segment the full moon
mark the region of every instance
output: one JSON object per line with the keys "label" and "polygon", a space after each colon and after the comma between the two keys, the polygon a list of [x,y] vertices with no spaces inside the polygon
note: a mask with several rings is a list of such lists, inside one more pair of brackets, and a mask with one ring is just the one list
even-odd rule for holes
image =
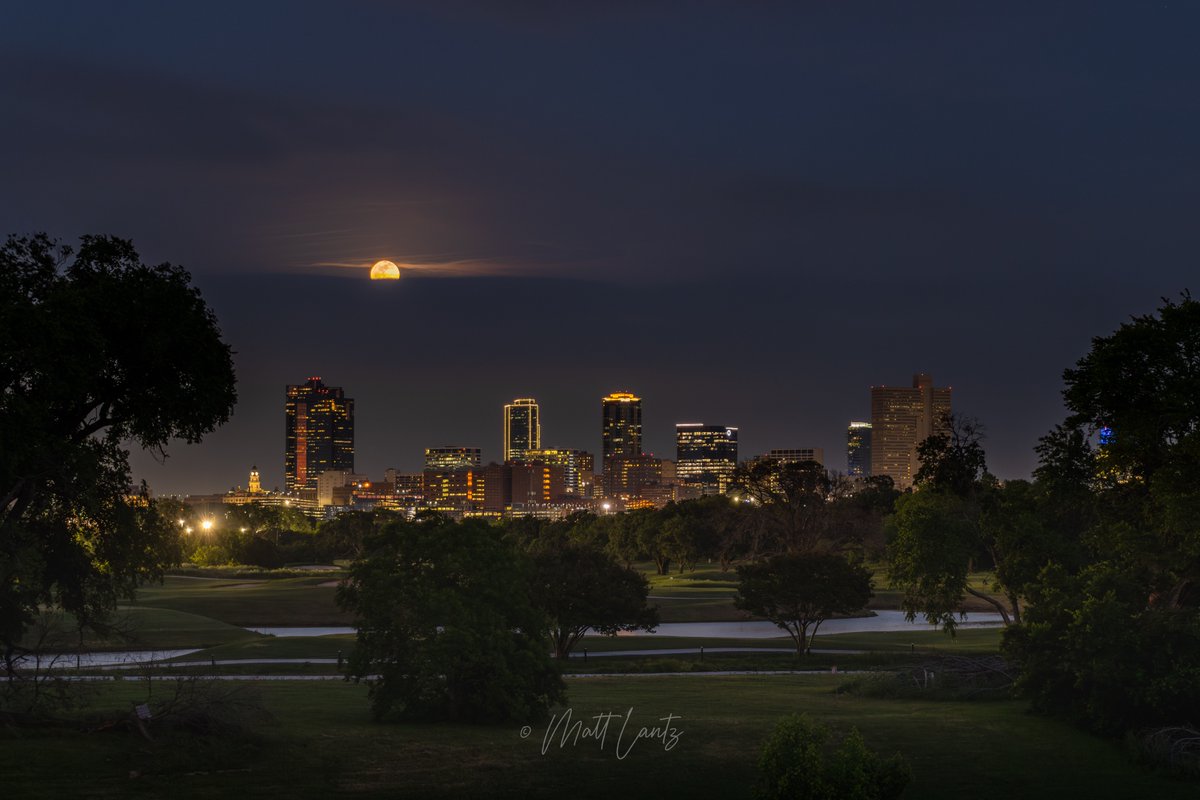
{"label": "full moon", "polygon": [[389,260],[380,260],[373,265],[370,271],[370,280],[398,280],[400,277],[400,271],[396,264]]}

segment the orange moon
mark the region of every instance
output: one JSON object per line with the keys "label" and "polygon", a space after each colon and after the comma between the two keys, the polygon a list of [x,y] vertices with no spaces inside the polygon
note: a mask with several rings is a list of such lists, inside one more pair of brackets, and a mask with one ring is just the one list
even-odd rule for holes
{"label": "orange moon", "polygon": [[400,271],[396,264],[389,260],[379,260],[371,267],[370,274],[370,280],[398,280],[400,277]]}

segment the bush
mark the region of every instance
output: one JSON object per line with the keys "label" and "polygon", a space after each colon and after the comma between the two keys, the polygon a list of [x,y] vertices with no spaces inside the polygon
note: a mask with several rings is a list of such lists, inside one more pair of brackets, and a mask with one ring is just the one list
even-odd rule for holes
{"label": "bush", "polygon": [[837,739],[825,724],[812,720],[806,715],[791,715],[781,721],[764,745],[759,760],[760,775],[757,796],[763,800],[888,800],[899,797],[911,779],[911,771],[906,761],[898,754],[883,760],[868,747],[856,728]]}

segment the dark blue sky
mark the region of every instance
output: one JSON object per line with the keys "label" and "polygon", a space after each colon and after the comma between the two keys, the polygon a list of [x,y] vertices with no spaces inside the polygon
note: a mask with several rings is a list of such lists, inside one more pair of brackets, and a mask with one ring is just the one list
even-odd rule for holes
{"label": "dark blue sky", "polygon": [[[425,445],[474,444],[499,457],[501,404],[517,395],[541,399],[545,443],[598,449],[600,396],[627,387],[644,396],[648,450],[671,456],[675,421],[738,424],[746,457],[771,447],[824,446],[830,467],[844,468],[844,425],[867,414],[869,384],[902,383],[920,369],[955,387],[955,406],[987,426],[990,467],[1001,476],[1027,476],[1036,439],[1060,418],[1060,374],[1099,335],[1183,289],[1195,273],[1200,197],[1200,7],[1192,3],[670,3],[662,2],[212,3],[31,3],[0,14],[0,216],[6,232],[111,233],[132,238],[148,260],[183,263],[212,303],[237,354],[240,401],[232,422],[200,446],[174,448],[165,468],[138,454],[134,466],[159,492],[218,490],[239,482],[256,462],[269,486],[282,483],[283,386],[317,373],[357,398],[359,470],[417,469]],[[366,283],[364,266],[384,256],[409,267],[399,285]]]}

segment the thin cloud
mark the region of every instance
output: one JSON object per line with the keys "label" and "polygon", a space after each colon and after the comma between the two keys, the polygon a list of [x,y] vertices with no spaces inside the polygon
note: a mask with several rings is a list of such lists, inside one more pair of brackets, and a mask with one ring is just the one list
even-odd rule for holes
{"label": "thin cloud", "polygon": [[[429,261],[399,258],[387,258],[400,268],[402,276],[406,273],[432,277],[524,276],[538,274],[536,270],[523,269],[511,264],[505,264],[485,259],[459,259],[443,261]],[[365,273],[379,258],[353,261],[320,261],[304,265],[305,271],[317,270],[333,274]]]}

